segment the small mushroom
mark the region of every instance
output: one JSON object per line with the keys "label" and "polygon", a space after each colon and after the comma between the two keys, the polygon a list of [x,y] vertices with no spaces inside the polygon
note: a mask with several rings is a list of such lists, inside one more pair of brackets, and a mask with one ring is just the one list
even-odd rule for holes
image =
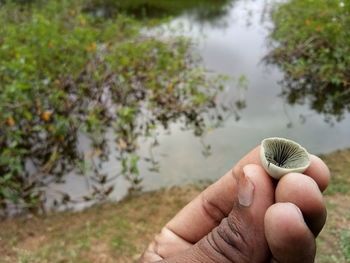
{"label": "small mushroom", "polygon": [[264,139],[261,144],[260,157],[263,166],[267,173],[272,177],[276,179],[280,179],[284,175],[288,173],[294,172],[298,172],[302,173],[309,167],[310,163],[309,155],[305,148],[293,141],[282,138],[274,137]]}

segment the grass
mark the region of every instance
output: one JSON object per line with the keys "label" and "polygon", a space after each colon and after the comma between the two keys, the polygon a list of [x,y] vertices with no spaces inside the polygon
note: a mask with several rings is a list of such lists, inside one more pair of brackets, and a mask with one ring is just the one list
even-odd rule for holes
{"label": "grass", "polygon": [[98,262],[131,262],[137,258],[144,249],[146,245],[167,221],[182,207],[205,187],[198,185],[180,188],[166,189],[148,193],[126,199],[118,203],[109,203],[91,208],[85,211],[77,213],[66,212],[44,217],[20,218],[0,223],[0,255],[2,255],[0,262]]}
{"label": "grass", "polygon": [[349,193],[350,189],[350,177],[348,176],[350,173],[350,149],[345,149],[347,150],[336,151],[332,153],[325,155],[320,156],[327,164],[330,168],[332,172],[332,182],[326,191],[326,194],[330,195],[339,194],[345,194]]}
{"label": "grass", "polygon": [[[161,228],[176,212],[205,188],[207,184],[197,184],[176,188],[166,189],[145,193],[138,196],[130,197],[118,203],[108,203],[85,210],[77,213],[65,212],[43,217],[21,218],[0,222],[0,263],[17,262],[48,262],[52,263],[59,262],[132,262],[139,257],[147,244]],[[345,263],[350,261],[350,200],[348,175],[350,171],[350,150],[342,150],[321,156],[331,169],[333,177],[331,185],[326,192],[325,198],[329,214],[326,226],[318,238],[318,249],[316,261],[320,263],[335,262]]]}
{"label": "grass", "polygon": [[341,235],[341,245],[342,251],[344,255],[347,259],[350,259],[350,231],[348,230],[344,231],[343,231]]}
{"label": "grass", "polygon": [[332,176],[330,185],[325,192],[325,200],[327,205],[328,217],[326,225],[324,229],[321,233],[318,240],[318,245],[317,262],[323,263],[332,262],[350,262],[350,236],[349,232],[350,226],[350,182],[349,178],[350,170],[350,149],[338,151],[329,154],[320,156],[330,168]]}

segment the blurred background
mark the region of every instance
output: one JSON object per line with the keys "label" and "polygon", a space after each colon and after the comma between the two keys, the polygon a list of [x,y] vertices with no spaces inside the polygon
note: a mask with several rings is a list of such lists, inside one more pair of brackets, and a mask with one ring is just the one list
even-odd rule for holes
{"label": "blurred background", "polygon": [[329,220],[319,239],[317,262],[350,262],[350,204],[349,200],[350,144],[350,3],[343,1],[309,0],[304,1],[242,0],[157,0],[0,0],[0,219],[0,262],[131,262],[136,259],[161,226],[183,206],[210,183],[218,179],[243,156],[267,137],[284,137],[297,141],[312,153],[319,155],[331,167],[332,183],[326,192]]}

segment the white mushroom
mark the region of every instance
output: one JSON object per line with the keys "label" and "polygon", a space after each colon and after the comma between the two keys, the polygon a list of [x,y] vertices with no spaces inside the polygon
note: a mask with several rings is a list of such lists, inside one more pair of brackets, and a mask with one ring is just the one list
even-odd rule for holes
{"label": "white mushroom", "polygon": [[274,137],[272,138],[268,138],[263,140],[261,144],[260,157],[262,164],[264,168],[270,176],[276,179],[280,179],[284,175],[288,173],[294,172],[298,172],[302,173],[309,167],[310,163],[309,155],[305,148],[293,141],[282,138]]}

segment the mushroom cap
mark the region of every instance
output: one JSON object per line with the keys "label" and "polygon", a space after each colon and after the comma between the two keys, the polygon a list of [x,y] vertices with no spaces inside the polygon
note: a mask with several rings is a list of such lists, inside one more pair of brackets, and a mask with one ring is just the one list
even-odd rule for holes
{"label": "mushroom cap", "polygon": [[273,137],[264,139],[261,144],[260,154],[260,158],[263,166],[267,173],[272,177],[276,179],[280,179],[284,175],[288,173],[294,172],[298,172],[302,173],[308,168],[310,164],[310,160],[308,152],[299,144],[293,141],[283,138]]}

